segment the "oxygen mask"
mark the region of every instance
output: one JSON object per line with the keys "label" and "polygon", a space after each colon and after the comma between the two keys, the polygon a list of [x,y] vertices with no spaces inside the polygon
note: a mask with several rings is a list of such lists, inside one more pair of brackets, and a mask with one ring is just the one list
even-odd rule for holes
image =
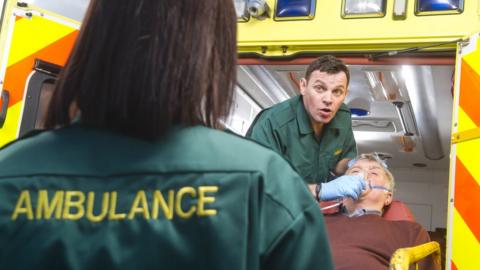
{"label": "oxygen mask", "polygon": [[373,189],[382,190],[389,192],[391,191],[387,188],[383,186],[379,185],[372,185],[371,181],[368,178],[368,171],[364,169],[356,169],[349,174],[353,175],[357,175],[359,176],[366,181],[366,190],[362,196],[368,194],[369,190],[375,190]]}
{"label": "oxygen mask", "polygon": [[368,175],[368,172],[365,170],[360,168],[356,168],[350,172],[350,175],[356,175],[358,176],[365,181],[365,189],[361,195],[360,198],[364,197],[365,196],[369,193],[372,188],[370,187],[372,187],[369,180],[367,179]]}

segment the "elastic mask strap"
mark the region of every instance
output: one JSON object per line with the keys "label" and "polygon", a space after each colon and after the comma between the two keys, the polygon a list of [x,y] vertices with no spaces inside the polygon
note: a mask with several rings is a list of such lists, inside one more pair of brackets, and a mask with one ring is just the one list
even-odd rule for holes
{"label": "elastic mask strap", "polygon": [[373,185],[374,186],[370,185],[369,188],[372,189],[384,190],[385,191],[390,192],[392,191],[387,188],[383,186]]}

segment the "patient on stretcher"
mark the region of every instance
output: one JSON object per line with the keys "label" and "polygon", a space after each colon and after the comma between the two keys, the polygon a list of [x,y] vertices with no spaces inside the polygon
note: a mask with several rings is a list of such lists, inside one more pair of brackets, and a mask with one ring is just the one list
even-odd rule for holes
{"label": "patient on stretcher", "polygon": [[[357,200],[347,197],[342,198],[341,210],[333,214],[326,214],[325,218],[335,266],[337,270],[349,269],[388,269],[390,258],[397,249],[419,245],[430,241],[429,235],[420,224],[410,221],[392,221],[382,218],[383,211],[392,201],[394,185],[394,179],[384,162],[374,155],[364,154],[352,161],[346,175],[360,175],[366,182],[364,191]],[[434,262],[431,255],[419,262],[419,269],[441,269]]]}

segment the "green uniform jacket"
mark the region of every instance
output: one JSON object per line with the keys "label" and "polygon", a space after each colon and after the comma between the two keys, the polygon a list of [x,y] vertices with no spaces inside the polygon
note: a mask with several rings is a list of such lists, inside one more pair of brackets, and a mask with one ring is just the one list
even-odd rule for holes
{"label": "green uniform jacket", "polygon": [[104,131],[74,125],[54,131],[44,132],[15,142],[0,151],[0,269],[257,269],[333,269],[323,218],[317,205],[299,177],[285,161],[275,153],[256,144],[235,136],[203,127],[183,128],[171,133],[159,142],[153,143]]}
{"label": "green uniform jacket", "polygon": [[256,118],[246,134],[246,136],[274,150],[291,162],[294,167],[307,183],[318,183],[325,182],[330,176],[330,172],[334,171],[337,163],[342,159],[347,158],[355,158],[357,154],[356,143],[353,134],[351,123],[351,113],[345,104],[342,105],[331,122],[324,126],[320,142],[316,139],[307,113],[303,104],[302,96],[297,96],[262,111]]}

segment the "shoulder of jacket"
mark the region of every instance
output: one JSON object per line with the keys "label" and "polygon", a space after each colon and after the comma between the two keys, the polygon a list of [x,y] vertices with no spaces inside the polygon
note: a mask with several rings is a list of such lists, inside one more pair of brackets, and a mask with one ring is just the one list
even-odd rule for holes
{"label": "shoulder of jacket", "polygon": [[343,102],[339,109],[337,113],[338,113],[345,116],[346,117],[351,117],[351,112],[347,105],[344,103]]}
{"label": "shoulder of jacket", "polygon": [[22,136],[8,143],[1,147],[0,146],[0,151],[4,151],[4,150],[13,148],[18,146],[24,143],[24,141],[31,139],[33,139],[40,134],[46,132],[46,130],[33,130]]}
{"label": "shoulder of jacket", "polygon": [[272,107],[263,110],[259,116],[258,122],[264,123],[269,121],[276,127],[280,128],[287,124],[296,119],[296,106],[300,103],[297,101],[298,97],[294,97],[287,100],[272,106]]}

